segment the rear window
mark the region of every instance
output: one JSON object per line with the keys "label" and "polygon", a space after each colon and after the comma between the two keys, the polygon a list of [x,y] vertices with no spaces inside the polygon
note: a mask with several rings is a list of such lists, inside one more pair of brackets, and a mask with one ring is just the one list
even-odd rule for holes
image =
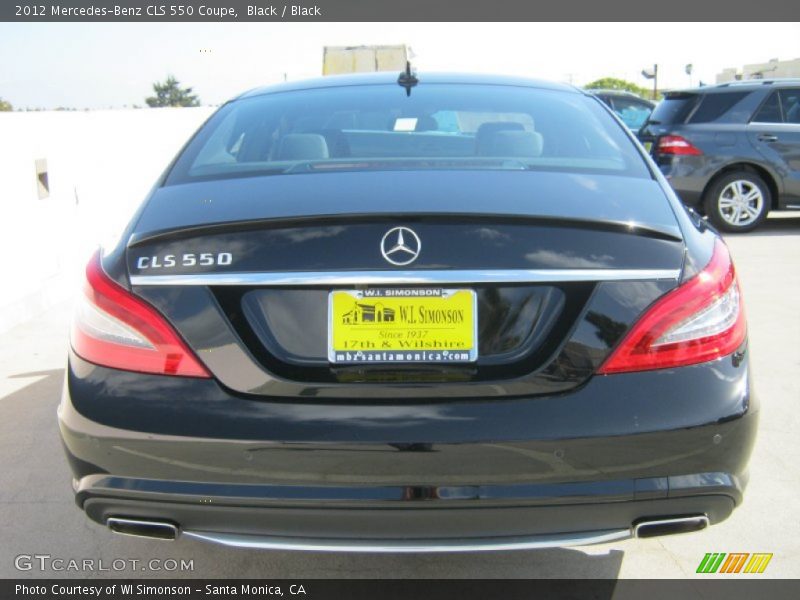
{"label": "rear window", "polygon": [[[742,100],[748,96],[750,92],[746,91],[742,92],[709,93],[704,95],[699,105],[690,118],[689,123],[708,123],[719,119],[733,108]],[[749,111],[741,114],[742,120],[746,119],[749,115]]]}
{"label": "rear window", "polygon": [[620,117],[627,127],[637,132],[646,122],[652,111],[652,106],[638,99],[618,97],[613,97],[613,109]]}
{"label": "rear window", "polygon": [[784,119],[786,123],[800,124],[800,89],[787,89],[780,92],[781,102],[784,115]]}
{"label": "rear window", "polygon": [[650,177],[644,162],[623,130],[593,98],[575,93],[513,86],[421,83],[407,95],[403,87],[393,84],[352,86],[272,93],[233,101],[219,110],[189,144],[168,176],[167,185],[218,178],[351,170],[442,169],[564,170],[571,172],[595,172]]}
{"label": "rear window", "polygon": [[667,125],[678,123],[683,123],[697,102],[698,96],[694,94],[682,94],[678,95],[667,95],[655,108],[649,119],[650,122]]}
{"label": "rear window", "polygon": [[770,123],[782,123],[783,121],[780,99],[777,92],[773,92],[768,98],[757,112],[753,118],[753,122]]}
{"label": "rear window", "polygon": [[789,88],[772,93],[753,118],[753,122],[768,123],[785,123],[800,124],[800,88],[797,89]]}

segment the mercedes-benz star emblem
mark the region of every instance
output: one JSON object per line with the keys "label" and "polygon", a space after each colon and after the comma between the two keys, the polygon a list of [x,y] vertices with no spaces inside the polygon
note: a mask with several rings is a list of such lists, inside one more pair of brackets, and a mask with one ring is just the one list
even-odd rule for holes
{"label": "mercedes-benz star emblem", "polygon": [[416,260],[420,253],[421,249],[421,241],[417,234],[409,228],[400,226],[390,229],[383,237],[381,241],[381,252],[384,258],[390,263],[394,265],[401,266],[407,265]]}

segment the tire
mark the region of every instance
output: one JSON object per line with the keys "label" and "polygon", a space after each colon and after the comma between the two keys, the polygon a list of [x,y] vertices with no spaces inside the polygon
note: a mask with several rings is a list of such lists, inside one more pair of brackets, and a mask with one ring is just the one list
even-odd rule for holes
{"label": "tire", "polygon": [[741,170],[726,174],[714,182],[707,192],[704,201],[705,212],[709,220],[721,231],[742,233],[751,231],[758,227],[766,218],[771,204],[771,196],[769,188],[765,181],[757,174],[746,170]]}

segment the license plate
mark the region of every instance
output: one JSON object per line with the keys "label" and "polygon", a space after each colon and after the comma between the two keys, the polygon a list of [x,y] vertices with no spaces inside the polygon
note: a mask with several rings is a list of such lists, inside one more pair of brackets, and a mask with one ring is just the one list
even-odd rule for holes
{"label": "license plate", "polygon": [[651,152],[652,145],[653,145],[651,141],[648,141],[643,144],[646,151],[649,153]]}
{"label": "license plate", "polygon": [[462,289],[418,288],[394,289],[338,290],[328,293],[328,355],[330,363],[343,364],[382,363],[468,363],[477,360],[477,299],[474,290]]}

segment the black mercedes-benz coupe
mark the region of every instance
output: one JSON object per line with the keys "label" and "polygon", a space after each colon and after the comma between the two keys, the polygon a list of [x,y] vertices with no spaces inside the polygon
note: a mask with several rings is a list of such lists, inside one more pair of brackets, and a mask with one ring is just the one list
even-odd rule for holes
{"label": "black mercedes-benz coupe", "polygon": [[408,71],[291,83],[250,91],[223,105],[194,135],[154,187],[116,246],[99,251],[89,264],[72,332],[68,371],[59,418],[78,506],[92,519],[118,533],[169,539],[181,536],[253,548],[371,551],[454,551],[565,546],[697,530],[724,520],[741,501],[758,418],[749,367],[744,309],[730,254],[716,231],[687,211],[629,131],[599,99],[572,87],[529,80],[471,75],[416,75]]}

